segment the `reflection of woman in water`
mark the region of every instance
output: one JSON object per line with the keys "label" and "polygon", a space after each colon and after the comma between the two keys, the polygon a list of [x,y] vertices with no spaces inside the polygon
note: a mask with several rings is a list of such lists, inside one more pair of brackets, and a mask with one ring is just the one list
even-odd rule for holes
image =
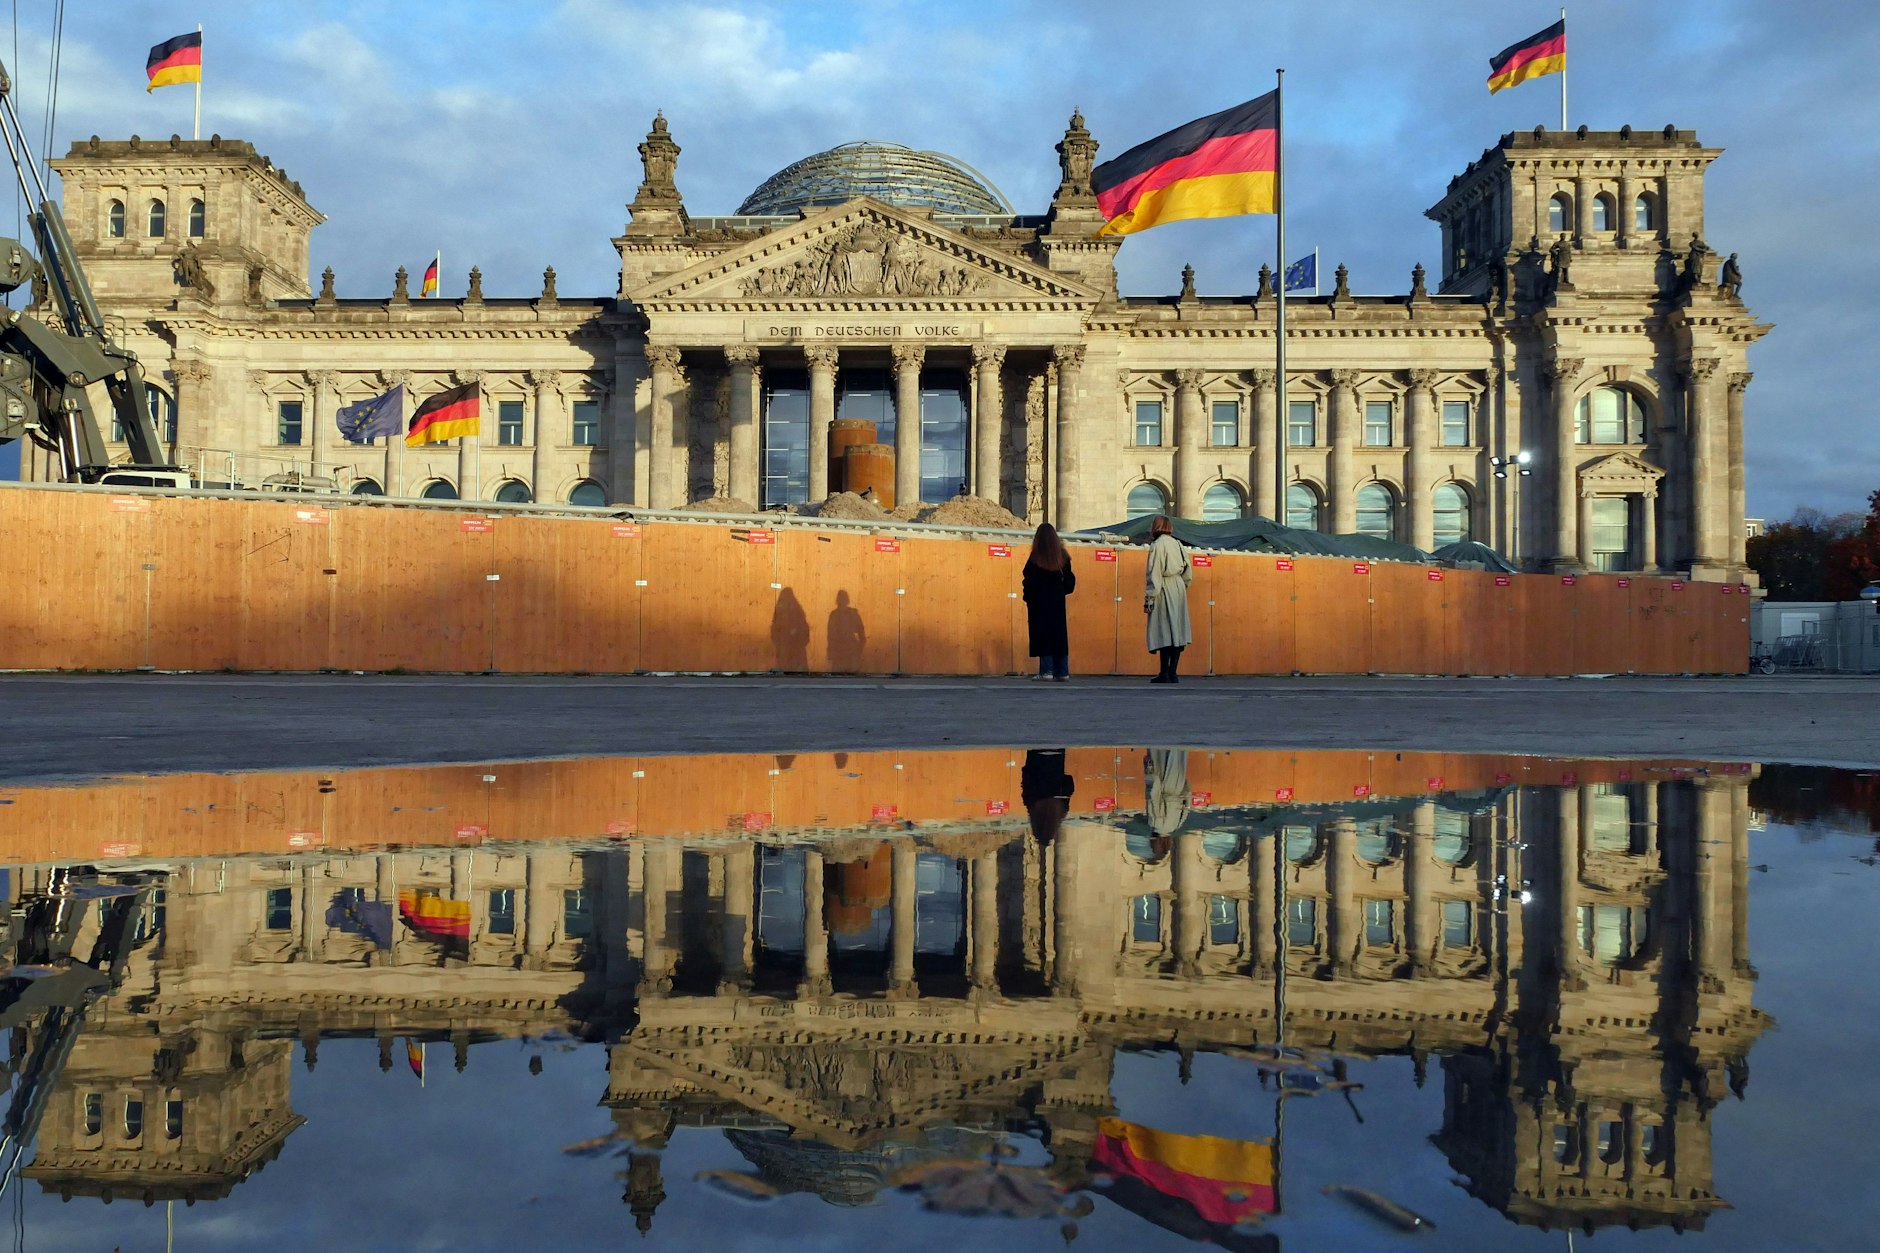
{"label": "reflection of woman in water", "polygon": [[1190,792],[1186,773],[1187,754],[1185,749],[1161,748],[1148,750],[1145,756],[1145,808],[1147,821],[1154,836],[1165,840],[1176,833],[1186,821],[1190,812]]}
{"label": "reflection of woman in water", "polygon": [[1075,577],[1066,548],[1054,527],[1048,521],[1037,528],[1029,555],[1022,572],[1022,588],[1028,616],[1030,655],[1038,658],[1038,680],[1069,681],[1066,599],[1075,589]]}
{"label": "reflection of woman in water", "polygon": [[1033,749],[1027,751],[1021,771],[1021,797],[1027,809],[1033,835],[1041,847],[1047,846],[1056,838],[1067,815],[1070,800],[1074,793],[1074,781],[1065,768],[1065,749]]}

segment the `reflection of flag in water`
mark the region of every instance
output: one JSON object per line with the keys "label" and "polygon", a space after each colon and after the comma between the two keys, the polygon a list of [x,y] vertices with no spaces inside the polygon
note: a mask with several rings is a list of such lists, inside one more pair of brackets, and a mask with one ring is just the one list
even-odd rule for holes
{"label": "reflection of flag in water", "polygon": [[1111,1173],[1114,1181],[1104,1190],[1110,1199],[1176,1233],[1233,1247],[1242,1242],[1225,1240],[1225,1230],[1275,1212],[1273,1147],[1268,1143],[1172,1133],[1112,1118],[1100,1119],[1091,1168]]}
{"label": "reflection of flag in water", "polygon": [[398,899],[399,913],[405,924],[424,937],[442,942],[448,948],[460,949],[466,945],[470,931],[470,906],[468,902],[443,897],[431,889],[402,889]]}
{"label": "reflection of flag in water", "polygon": [[422,1082],[424,1078],[424,1048],[421,1042],[408,1038],[406,1045],[408,1064],[414,1073]]}
{"label": "reflection of flag in water", "polygon": [[362,888],[343,888],[336,893],[325,915],[326,926],[368,939],[379,949],[391,949],[393,941],[393,912],[390,904],[373,900],[366,900]]}

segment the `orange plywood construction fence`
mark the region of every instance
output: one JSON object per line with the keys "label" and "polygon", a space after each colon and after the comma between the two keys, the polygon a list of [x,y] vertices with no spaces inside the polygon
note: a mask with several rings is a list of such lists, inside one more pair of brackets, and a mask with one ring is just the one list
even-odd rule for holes
{"label": "orange plywood construction fence", "polygon": [[[1029,545],[1021,536],[967,536],[888,522],[870,530],[490,513],[316,498],[217,499],[22,487],[0,489],[0,576],[12,593],[0,608],[0,669],[612,673],[686,671],[1003,675],[1031,669],[1020,574]],[[1195,642],[1182,661],[1183,674],[1521,674],[1742,672],[1748,655],[1748,588],[1637,575],[1503,575],[1405,564],[1228,552],[1199,553],[1189,602]],[[1142,548],[1073,543],[1079,586],[1068,607],[1074,673],[1151,674],[1141,611]]]}

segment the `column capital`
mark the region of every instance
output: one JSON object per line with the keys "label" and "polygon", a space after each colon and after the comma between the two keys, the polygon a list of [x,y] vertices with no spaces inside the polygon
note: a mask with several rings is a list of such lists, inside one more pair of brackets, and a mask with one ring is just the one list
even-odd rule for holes
{"label": "column capital", "polygon": [[1002,367],[1007,351],[1005,345],[980,343],[972,345],[971,356],[973,365],[977,368],[989,367],[995,369]]}
{"label": "column capital", "polygon": [[388,388],[404,385],[410,381],[411,374],[409,370],[394,370],[382,371],[377,375],[381,385]]}
{"label": "column capital", "polygon": [[452,371],[450,376],[452,381],[458,385],[476,383],[480,388],[486,376],[484,371],[476,370],[457,369]]}
{"label": "column capital", "polygon": [[759,359],[759,348],[749,345],[730,345],[723,349],[727,362],[734,367],[750,367],[755,366]]}
{"label": "column capital", "polygon": [[892,346],[892,360],[895,371],[918,370],[923,365],[926,353],[926,345],[902,343]]}
{"label": "column capital", "polygon": [[825,343],[813,343],[805,346],[803,350],[806,361],[812,370],[821,369],[833,370],[838,366],[839,350],[835,344]]}
{"label": "column capital", "polygon": [[1562,389],[1572,387],[1585,368],[1584,358],[1557,358],[1543,364],[1543,375],[1551,384]]}
{"label": "column capital", "polygon": [[1266,391],[1274,388],[1277,381],[1277,372],[1274,368],[1263,367],[1248,370],[1244,372],[1246,378],[1253,388],[1258,391]]}
{"label": "column capital", "polygon": [[1084,344],[1059,344],[1052,347],[1051,353],[1053,362],[1061,368],[1077,369],[1082,366],[1087,352]]}
{"label": "column capital", "polygon": [[675,374],[679,372],[681,352],[677,346],[666,344],[647,344],[643,350],[651,368],[662,369]]}
{"label": "column capital", "polygon": [[1205,372],[1199,369],[1183,369],[1175,372],[1178,388],[1183,391],[1192,392],[1198,392],[1201,388]]}
{"label": "column capital", "polygon": [[1694,385],[1706,382],[1717,372],[1721,364],[1718,358],[1695,358],[1686,363],[1685,369],[1689,382]]}
{"label": "column capital", "polygon": [[1427,393],[1431,391],[1438,376],[1438,372],[1432,369],[1419,367],[1403,370],[1400,375],[1413,391],[1418,391]]}
{"label": "column capital", "polygon": [[1746,390],[1753,378],[1753,372],[1747,371],[1739,371],[1728,374],[1728,387],[1730,392],[1735,395],[1740,395]]}
{"label": "column capital", "polygon": [[1491,364],[1482,368],[1480,372],[1485,386],[1491,388],[1499,382],[1503,372],[1500,366]]}
{"label": "column capital", "polygon": [[528,384],[540,394],[559,389],[561,375],[559,371],[547,370],[530,370],[525,373],[525,378]]}
{"label": "column capital", "polygon": [[270,382],[276,377],[269,372],[258,370],[249,372],[249,380],[252,385],[265,393],[268,389]]}
{"label": "column capital", "polygon": [[1322,372],[1323,378],[1334,388],[1350,390],[1355,386],[1358,376],[1358,370],[1347,368],[1327,369]]}
{"label": "column capital", "polygon": [[306,372],[305,378],[309,386],[322,390],[330,390],[335,386],[336,372],[331,370],[315,370]]}

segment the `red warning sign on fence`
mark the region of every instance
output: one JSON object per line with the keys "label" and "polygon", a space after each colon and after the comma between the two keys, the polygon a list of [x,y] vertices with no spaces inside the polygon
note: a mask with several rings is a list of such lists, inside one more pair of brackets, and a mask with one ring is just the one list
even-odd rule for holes
{"label": "red warning sign on fence", "polygon": [[147,512],[151,508],[148,501],[140,498],[130,497],[114,497],[111,501],[112,510],[118,512]]}
{"label": "red warning sign on fence", "polygon": [[1682,592],[1685,586],[1683,582],[1674,580],[1670,585],[1672,592]]}
{"label": "red warning sign on fence", "polygon": [[1746,595],[1751,595],[1751,589],[1748,584],[1738,584],[1739,594]]}
{"label": "red warning sign on fence", "polygon": [[486,518],[465,518],[460,520],[460,530],[465,533],[481,534],[493,531],[494,527],[493,522]]}
{"label": "red warning sign on fence", "polygon": [[1434,792],[1438,792],[1442,790],[1444,786],[1444,778],[1441,776],[1433,776],[1426,779],[1426,784],[1427,790]]}
{"label": "red warning sign on fence", "polygon": [[1432,569],[1427,572],[1427,580],[1433,582],[1441,582],[1444,578],[1444,574],[1442,570],[1438,569]]}
{"label": "red warning sign on fence", "polygon": [[774,544],[774,534],[768,529],[750,529],[741,532],[733,531],[734,536],[749,544],[758,545],[769,545]]}
{"label": "red warning sign on fence", "polygon": [[481,824],[461,824],[455,830],[454,835],[457,842],[462,843],[477,842],[488,835],[488,826]]}
{"label": "red warning sign on fence", "polygon": [[1286,558],[1277,558],[1275,566],[1277,571],[1288,572],[1293,571],[1295,567],[1293,560]]}
{"label": "red warning sign on fence", "polygon": [[1203,791],[1192,792],[1190,800],[1191,808],[1197,809],[1204,808],[1211,804],[1211,792]]}
{"label": "red warning sign on fence", "polygon": [[287,846],[295,849],[317,847],[324,843],[320,832],[297,830],[289,833],[287,839]]}
{"label": "red warning sign on fence", "polygon": [[1353,564],[1353,573],[1356,575],[1368,575],[1370,572],[1370,567],[1368,563],[1364,562],[1358,562]]}
{"label": "red warning sign on fence", "polygon": [[871,812],[871,821],[878,823],[886,823],[895,821],[898,816],[898,806],[891,804],[886,805],[873,805]]}
{"label": "red warning sign on fence", "polygon": [[1278,803],[1290,803],[1293,799],[1295,790],[1291,787],[1282,787],[1275,790],[1275,801]]}
{"label": "red warning sign on fence", "polygon": [[1008,802],[1004,800],[986,801],[986,812],[988,816],[1001,816],[1007,812]]}
{"label": "red warning sign on fence", "polygon": [[1371,794],[1371,786],[1367,783],[1362,783],[1354,786],[1353,791],[1354,798],[1361,799],[1367,797]]}
{"label": "red warning sign on fence", "polygon": [[1578,784],[1578,777],[1576,772],[1563,772],[1560,779],[1560,784],[1569,786]]}
{"label": "red warning sign on fence", "polygon": [[901,551],[901,546],[897,539],[882,537],[877,537],[874,541],[874,550],[881,553],[897,553]]}
{"label": "red warning sign on fence", "polygon": [[1572,575],[1562,575],[1560,581],[1562,586],[1575,586],[1577,582],[1576,576]]}
{"label": "red warning sign on fence", "polygon": [[1094,557],[1095,561],[1102,563],[1113,563],[1117,560],[1115,549],[1099,548],[1095,550]]}
{"label": "red warning sign on fence", "polygon": [[994,558],[1008,558],[1012,555],[1010,545],[1001,544],[987,544],[988,556]]}
{"label": "red warning sign on fence", "polygon": [[640,526],[636,523],[616,523],[611,526],[611,533],[614,538],[637,538],[640,534]]}
{"label": "red warning sign on fence", "polygon": [[1631,584],[1631,579],[1622,577],[1617,580],[1617,586],[1622,589],[1629,588]]}
{"label": "red warning sign on fence", "polygon": [[1096,797],[1094,803],[1095,812],[1104,813],[1114,811],[1117,807],[1117,799],[1113,797]]}
{"label": "red warning sign on fence", "polygon": [[745,832],[760,832],[768,830],[772,824],[772,813],[767,811],[745,812],[742,816],[742,827]]}
{"label": "red warning sign on fence", "polygon": [[300,509],[295,511],[295,519],[302,523],[312,525],[327,525],[329,520],[326,512],[319,510]]}
{"label": "red warning sign on fence", "polygon": [[1512,585],[1512,578],[1508,575],[1497,575],[1494,579],[1495,586],[1500,587],[1508,587]]}
{"label": "red warning sign on fence", "polygon": [[1730,595],[1735,593],[1735,586],[1726,584],[1720,587],[1721,594]]}
{"label": "red warning sign on fence", "polygon": [[631,836],[636,833],[637,825],[635,821],[630,819],[617,819],[609,822],[606,829],[609,835],[620,836]]}
{"label": "red warning sign on fence", "polygon": [[1211,555],[1206,553],[1196,553],[1191,555],[1191,561],[1193,566],[1199,568],[1211,567],[1213,563]]}

